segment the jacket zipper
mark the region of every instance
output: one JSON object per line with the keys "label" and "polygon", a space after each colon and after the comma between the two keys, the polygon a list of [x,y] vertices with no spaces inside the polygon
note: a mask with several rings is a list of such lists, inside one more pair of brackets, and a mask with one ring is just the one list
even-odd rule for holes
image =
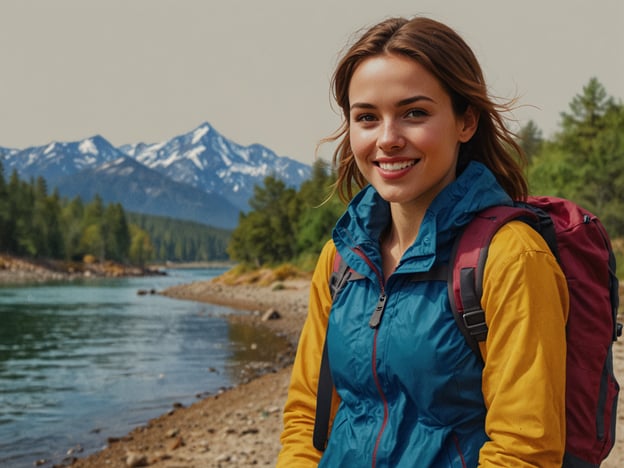
{"label": "jacket zipper", "polygon": [[372,458],[372,468],[375,468],[377,459],[377,454],[383,433],[384,433],[388,420],[388,403],[380,383],[378,376],[376,367],[377,345],[377,336],[380,328],[376,328],[375,331],[372,358],[372,368],[375,384],[383,404],[384,415],[382,424],[377,436]]}
{"label": "jacket zipper", "polygon": [[380,324],[387,301],[387,295],[385,291],[385,283],[382,275],[376,267],[364,253],[358,249],[354,249],[354,252],[360,256],[368,265],[376,275],[378,279],[381,291],[374,311],[369,321],[369,326],[374,330],[373,347],[371,365],[374,381],[383,405],[384,414],[382,424],[377,436],[372,457],[372,468],[376,468],[377,455],[380,443],[388,421],[389,412],[388,403],[381,385],[377,371],[376,363],[377,355],[377,342]]}

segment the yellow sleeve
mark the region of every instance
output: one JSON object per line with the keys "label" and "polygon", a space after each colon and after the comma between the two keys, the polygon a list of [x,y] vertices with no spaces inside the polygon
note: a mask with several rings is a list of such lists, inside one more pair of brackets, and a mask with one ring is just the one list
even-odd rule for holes
{"label": "yellow sleeve", "polygon": [[[335,248],[332,241],[329,241],[322,250],[313,275],[310,291],[308,314],[301,333],[292,373],[287,399],[284,410],[284,427],[281,437],[282,446],[276,467],[281,468],[293,468],[316,467],[323,453],[313,447],[312,438],[315,417],[317,388],[321,357],[324,344],[329,313],[332,301],[328,284],[333,267]],[[336,392],[334,391],[332,406],[332,421],[339,402]]]}
{"label": "yellow sleeve", "polygon": [[490,440],[481,448],[479,462],[479,467],[561,467],[565,444],[565,415],[566,325],[568,309],[568,293],[566,280],[556,260],[539,234],[522,222],[511,222],[501,228],[492,241],[485,269],[482,301],[488,327],[487,340],[480,346],[485,363],[482,386],[487,412],[485,429]]}

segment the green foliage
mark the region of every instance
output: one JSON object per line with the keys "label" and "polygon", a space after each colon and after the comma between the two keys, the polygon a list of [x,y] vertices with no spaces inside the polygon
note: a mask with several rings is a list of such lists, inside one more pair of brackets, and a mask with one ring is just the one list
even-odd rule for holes
{"label": "green foliage", "polygon": [[275,265],[295,261],[308,267],[310,257],[316,257],[324,243],[330,238],[332,228],[345,207],[335,197],[330,199],[331,186],[335,179],[327,170],[327,164],[320,160],[314,164],[311,179],[303,183],[298,192],[291,188],[287,188],[284,183],[272,177],[267,177],[264,181],[264,186],[255,186],[254,197],[249,201],[252,209],[249,213],[240,215],[238,227],[234,230],[228,249],[231,258],[246,265],[252,265],[256,267]]}
{"label": "green foliage", "polygon": [[60,218],[64,234],[64,246],[65,258],[79,260],[84,255],[80,249],[80,242],[82,235],[83,227],[84,205],[81,198],[77,197],[62,206]]}
{"label": "green foliage", "polygon": [[120,262],[127,262],[131,243],[130,229],[126,220],[126,215],[121,204],[117,203],[108,205],[104,211],[103,221],[101,223],[104,241],[105,257]]}
{"label": "green foliage", "polygon": [[195,223],[145,215],[126,214],[121,204],[115,203],[105,205],[99,195],[86,204],[78,197],[71,200],[62,200],[57,191],[49,195],[46,181],[41,178],[28,182],[22,181],[14,170],[7,184],[1,162],[0,165],[0,251],[20,256],[41,257],[64,260],[82,260],[89,257],[99,261],[110,260],[141,265],[153,260],[196,261],[227,260],[226,248],[231,232]]}
{"label": "green foliage", "polygon": [[0,249],[4,252],[20,256],[60,259],[82,259],[85,255],[90,254],[100,259],[126,260],[130,243],[128,229],[123,208],[119,205],[104,206],[100,198],[96,197],[93,201],[85,206],[79,198],[69,202],[60,198],[57,189],[49,195],[46,181],[42,177],[28,182],[20,180],[16,171],[13,172],[7,185],[0,165]]}
{"label": "green foliage", "polygon": [[298,217],[297,224],[297,252],[300,257],[304,257],[308,253],[318,254],[325,243],[331,236],[332,230],[338,218],[344,210],[344,206],[337,196],[331,197],[331,187],[335,181],[335,176],[328,171],[327,163],[319,159],[313,166],[312,176],[310,180],[303,183],[297,198],[301,206],[301,212]]}
{"label": "green foliage", "polygon": [[148,233],[136,225],[134,224],[130,224],[131,243],[129,253],[129,257],[132,264],[143,265],[154,257],[154,248]]}
{"label": "green foliage", "polygon": [[295,199],[296,191],[291,188],[287,188],[284,182],[270,176],[265,178],[263,187],[257,185],[254,189],[254,195],[249,203],[252,211],[246,214],[242,212],[239,216],[239,226],[234,230],[228,249],[229,256],[234,260],[259,266],[267,264],[275,264],[294,257],[295,253],[293,215],[297,210]]}
{"label": "green foliage", "polygon": [[527,124],[521,128],[517,135],[518,137],[518,143],[524,152],[529,162],[532,162],[534,157],[540,152],[544,143],[542,132],[533,120],[529,120]]}
{"label": "green foliage", "polygon": [[130,256],[134,263],[143,263],[149,261],[172,261],[181,262],[204,261],[219,261],[228,260],[226,249],[231,235],[231,231],[216,228],[195,222],[178,220],[172,218],[134,213],[128,213],[127,218],[131,224],[132,236],[130,251]]}
{"label": "green foliage", "polygon": [[530,168],[529,177],[532,192],[559,196],[571,199],[600,217],[612,237],[624,236],[624,106],[608,96],[606,90],[594,77],[583,89],[582,93],[574,97],[569,106],[569,112],[562,113],[561,130],[552,140],[543,144],[538,153],[534,155]]}

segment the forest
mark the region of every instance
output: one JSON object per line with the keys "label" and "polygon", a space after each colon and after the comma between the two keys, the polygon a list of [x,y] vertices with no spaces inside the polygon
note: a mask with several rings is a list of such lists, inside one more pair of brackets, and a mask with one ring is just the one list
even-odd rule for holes
{"label": "forest", "polygon": [[129,212],[127,216],[130,225],[138,228],[149,235],[152,255],[150,259],[161,261],[166,260],[176,262],[199,262],[222,261],[228,260],[227,247],[231,234],[230,230],[221,229],[190,221],[186,221],[167,217],[155,216]]}
{"label": "forest", "polygon": [[[618,261],[618,271],[621,278],[624,268],[624,105],[610,96],[598,79],[592,78],[570,102],[568,110],[561,113],[558,131],[551,138],[544,138],[542,132],[534,122],[530,121],[516,132],[517,142],[525,153],[528,163],[528,179],[531,194],[563,197],[574,201],[600,218],[611,237]],[[312,177],[296,191],[275,178],[267,177],[263,186],[257,186],[250,202],[251,212],[240,214],[238,227],[233,231],[228,250],[231,259],[252,267],[277,265],[283,263],[292,263],[310,270],[322,246],[330,238],[333,226],[344,209],[337,196],[329,197],[335,179],[326,163],[319,159],[314,165]]]}
{"label": "forest", "polygon": [[104,261],[108,260],[135,265],[143,265],[149,262],[164,261],[181,262],[227,260],[226,246],[231,232],[192,222],[125,212],[123,206],[117,203],[105,204],[98,195],[86,203],[79,197],[70,200],[60,197],[57,189],[49,193],[46,181],[41,177],[28,181],[21,180],[15,170],[7,181],[0,163],[0,252],[22,257],[52,259],[71,261]]}

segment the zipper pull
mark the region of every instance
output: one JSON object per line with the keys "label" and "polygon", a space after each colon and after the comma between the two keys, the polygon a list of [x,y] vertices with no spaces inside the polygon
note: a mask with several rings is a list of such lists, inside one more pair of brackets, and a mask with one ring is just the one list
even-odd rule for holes
{"label": "zipper pull", "polygon": [[380,323],[385,307],[387,299],[387,296],[385,292],[382,292],[379,297],[376,307],[370,319],[369,324],[370,328],[377,328]]}

